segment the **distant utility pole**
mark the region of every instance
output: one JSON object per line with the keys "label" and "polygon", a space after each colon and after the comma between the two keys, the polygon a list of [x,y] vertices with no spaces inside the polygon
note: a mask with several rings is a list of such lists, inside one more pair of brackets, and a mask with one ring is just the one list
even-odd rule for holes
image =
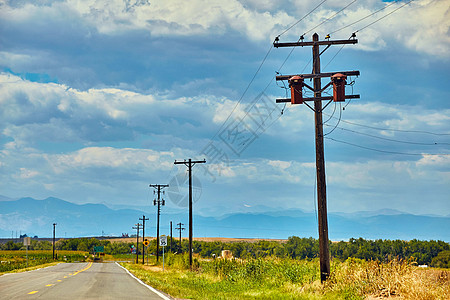
{"label": "distant utility pole", "polygon": [[[299,42],[287,43],[279,43],[277,37],[273,45],[277,48],[281,47],[312,46],[313,64],[313,70],[312,74],[305,74],[276,76],[276,80],[288,80],[291,91],[291,99],[277,99],[276,103],[289,102],[292,104],[304,104],[314,111],[315,115],[315,135],[316,163],[318,214],[320,267],[321,275],[321,281],[323,282],[330,276],[330,264],[328,232],[326,190],[326,181],[323,136],[323,127],[322,112],[332,101],[337,102],[343,102],[347,99],[359,98],[359,95],[345,95],[346,76],[359,75],[359,71],[325,73],[321,73],[320,68],[320,55],[332,45],[356,44],[358,42],[354,33],[349,40],[339,40],[329,41],[330,35],[325,36],[327,40],[319,41],[319,37],[317,33],[313,34],[311,42],[304,42],[302,35]],[[314,98],[303,98],[302,89],[305,87],[314,92]],[[321,93],[332,84],[333,86],[333,96],[322,97]],[[327,77],[332,80],[323,89],[321,86],[321,79]],[[312,88],[303,81],[308,78],[312,78],[314,83]],[[314,101],[314,108],[308,105],[306,101]],[[327,47],[320,53],[319,46],[325,46]],[[324,99],[329,101],[323,108],[322,105]]]}
{"label": "distant utility pole", "polygon": [[[142,224],[142,241],[144,242],[142,242],[144,245],[145,233],[145,221],[150,219],[146,218],[145,219],[145,215],[143,215],[143,218],[140,218],[138,219],[143,221]],[[142,264],[146,263],[144,262],[145,254],[145,248],[143,245],[143,247]]]}
{"label": "distant utility pole", "polygon": [[182,253],[182,238],[181,234],[182,230],[185,230],[185,228],[181,226],[185,224],[182,224],[181,222],[177,224],[179,226],[175,229],[178,230],[179,230],[180,247],[180,253]]}
{"label": "distant utility pole", "polygon": [[175,161],[174,164],[183,164],[187,166],[189,175],[189,263],[191,268],[192,266],[192,249],[193,229],[193,211],[192,205],[193,207],[192,198],[192,168],[195,164],[200,163],[206,163],[205,159],[201,161],[193,161],[189,158],[188,161],[179,162]]}
{"label": "distant utility pole", "polygon": [[138,264],[139,247],[139,231],[142,225],[143,224],[138,223],[134,225],[136,226],[131,228],[137,230],[137,236],[135,237],[137,237],[136,254],[136,264]]}
{"label": "distant utility pole", "polygon": [[52,246],[53,252],[53,260],[55,260],[55,228],[57,224],[58,223],[53,223],[53,248]]}
{"label": "distant utility pole", "polygon": [[172,252],[172,221],[170,221],[170,252]]}
{"label": "distant utility pole", "polygon": [[157,201],[155,198],[154,203],[154,205],[157,205],[157,235],[156,244],[157,248],[156,253],[156,257],[157,263],[159,260],[159,231],[160,225],[159,227],[160,221],[160,217],[161,205],[165,206],[165,201],[163,198],[161,201],[161,190],[164,194],[163,188],[170,186],[168,185],[154,184],[150,184],[149,186],[154,188],[157,192],[157,197],[158,197]]}

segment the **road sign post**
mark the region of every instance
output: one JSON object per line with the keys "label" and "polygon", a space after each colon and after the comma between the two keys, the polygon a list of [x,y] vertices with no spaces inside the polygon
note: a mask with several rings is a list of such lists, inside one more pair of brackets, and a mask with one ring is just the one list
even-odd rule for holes
{"label": "road sign post", "polygon": [[143,244],[145,248],[146,246],[147,254],[146,252],[147,256],[147,266],[148,264],[148,249],[149,243],[150,243],[148,239],[144,239]]}
{"label": "road sign post", "polygon": [[163,273],[164,271],[165,256],[165,252],[164,250],[167,245],[167,236],[165,235],[161,235],[159,241],[159,245],[163,247]]}
{"label": "road sign post", "polygon": [[24,239],[23,243],[26,247],[26,266],[28,269],[28,246],[31,245],[31,238],[29,237],[24,237]]}

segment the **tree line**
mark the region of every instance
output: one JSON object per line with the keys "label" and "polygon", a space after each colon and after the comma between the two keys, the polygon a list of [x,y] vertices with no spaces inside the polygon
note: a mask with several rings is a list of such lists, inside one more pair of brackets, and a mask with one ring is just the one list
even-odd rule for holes
{"label": "tree line", "polygon": [[[422,241],[414,239],[410,241],[394,240],[366,240],[362,238],[356,239],[352,238],[348,241],[330,242],[330,254],[332,259],[345,260],[350,257],[368,260],[389,261],[395,258],[400,259],[412,259],[419,265],[428,265],[439,267],[450,268],[450,244],[443,241]],[[257,242],[215,242],[193,241],[193,251],[203,257],[208,258],[220,256],[222,250],[231,250],[233,257],[245,259],[268,257],[288,257],[296,259],[311,259],[319,256],[319,244],[317,239],[292,236],[286,242],[261,240]],[[131,254],[132,245],[136,249],[136,242],[114,242],[92,238],[60,239],[56,244],[56,250],[69,250],[92,251],[95,246],[104,246],[106,254]],[[47,241],[32,241],[29,250],[52,250],[52,244]],[[183,240],[180,248],[179,241],[173,238],[172,253],[184,253],[188,251],[188,240]],[[23,244],[10,241],[0,246],[0,250],[16,250],[23,249]],[[151,240],[146,252],[150,254],[156,254],[156,240]],[[143,244],[139,244],[139,253],[142,253]],[[166,247],[166,251],[170,251],[170,247]]]}

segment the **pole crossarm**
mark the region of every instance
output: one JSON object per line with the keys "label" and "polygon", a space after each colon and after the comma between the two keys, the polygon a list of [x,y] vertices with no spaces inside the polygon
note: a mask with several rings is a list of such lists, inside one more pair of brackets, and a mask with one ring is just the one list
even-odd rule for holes
{"label": "pole crossarm", "polygon": [[299,42],[288,42],[284,43],[274,42],[273,45],[275,48],[290,47],[295,47],[302,46],[300,47],[307,46],[314,46],[319,45],[317,46],[327,45],[325,46],[334,45],[350,44],[354,44],[358,43],[358,39],[350,39],[346,40],[336,40],[328,41],[330,40],[320,41]]}
{"label": "pole crossarm", "polygon": [[[333,100],[333,96],[326,96],[322,97],[317,97],[303,98],[303,101],[314,101],[318,100],[320,101],[329,100]],[[279,98],[281,99],[276,99],[276,103],[280,103],[291,102],[291,99],[289,98]],[[360,97],[360,95],[345,95],[345,99],[359,99]]]}
{"label": "pole crossarm", "polygon": [[170,186],[168,184],[162,185],[164,184],[150,184],[149,187],[157,188],[159,187],[163,188],[168,187]]}
{"label": "pole crossarm", "polygon": [[280,75],[276,76],[276,80],[279,81],[284,80],[288,80],[292,77],[294,76],[298,76],[302,77],[306,79],[324,78],[333,76],[334,75],[339,73],[343,74],[347,76],[358,76],[360,75],[360,71],[341,71],[339,72],[333,72],[314,74],[306,74],[286,75]]}
{"label": "pole crossarm", "polygon": [[177,161],[175,160],[174,164],[183,164],[187,167],[193,166],[198,163],[206,163],[206,162],[205,158],[204,160],[192,161],[193,160],[185,161]]}

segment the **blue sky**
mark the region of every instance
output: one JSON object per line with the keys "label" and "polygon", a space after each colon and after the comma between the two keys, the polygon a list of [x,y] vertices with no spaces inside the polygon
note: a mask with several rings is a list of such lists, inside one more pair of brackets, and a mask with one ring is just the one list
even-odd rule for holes
{"label": "blue sky", "polygon": [[[324,113],[326,139],[325,148],[329,211],[349,212],[390,208],[416,214],[450,215],[450,92],[449,88],[450,68],[450,14],[447,0],[416,0],[404,6],[404,0],[393,3],[374,0],[342,1],[306,1],[258,1],[254,0],[206,1],[149,1],[143,0],[111,1],[77,0],[4,1],[0,2],[0,195],[13,199],[28,196],[40,199],[53,196],[77,203],[97,203],[149,207],[153,196],[148,184],[168,184],[177,174],[186,175],[186,166],[173,164],[175,160],[206,158],[207,164],[194,166],[198,182],[196,212],[206,215],[258,210],[261,205],[271,209],[290,208],[315,211],[315,168],[313,112],[304,105],[275,104],[275,98],[286,98],[286,90],[272,78],[277,74],[311,73],[311,48],[295,48],[270,48],[275,37],[281,34],[280,42],[296,41],[303,33],[307,42],[316,31],[322,39],[331,32],[331,39],[347,39],[357,30],[358,45],[332,46],[321,57],[323,72],[358,70],[362,73],[346,93],[361,94],[361,99],[336,105],[332,102]],[[169,196],[186,192],[186,185],[170,187],[166,210],[179,208]],[[239,138],[233,135],[235,129],[246,131]],[[311,14],[285,31],[315,8]]]}

